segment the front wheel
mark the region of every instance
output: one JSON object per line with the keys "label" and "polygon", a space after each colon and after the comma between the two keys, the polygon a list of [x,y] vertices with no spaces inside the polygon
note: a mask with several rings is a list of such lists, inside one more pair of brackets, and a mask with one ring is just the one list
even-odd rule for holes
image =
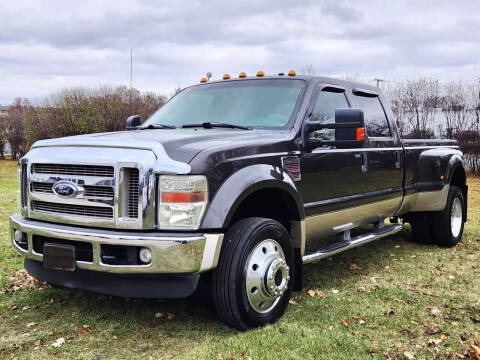
{"label": "front wheel", "polygon": [[221,252],[218,265],[214,272],[213,283],[213,296],[218,315],[227,325],[241,330],[261,326],[275,321],[282,316],[288,304],[291,293],[291,284],[294,256],[289,234],[281,224],[274,220],[262,218],[247,218],[239,221],[227,232]]}

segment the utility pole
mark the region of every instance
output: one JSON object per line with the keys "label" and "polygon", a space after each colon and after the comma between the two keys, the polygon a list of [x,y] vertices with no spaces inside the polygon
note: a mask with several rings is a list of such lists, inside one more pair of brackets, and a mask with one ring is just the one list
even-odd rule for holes
{"label": "utility pole", "polygon": [[376,87],[379,88],[381,87],[379,86],[381,82],[385,82],[386,80],[378,78],[375,78],[374,81],[376,81]]}
{"label": "utility pole", "polygon": [[132,91],[133,83],[133,48],[131,48],[131,57],[130,61],[131,59],[130,79],[130,88]]}
{"label": "utility pole", "polygon": [[132,105],[132,101],[133,85],[133,48],[131,48],[130,65],[130,90],[129,94],[130,102],[129,106],[131,109]]}

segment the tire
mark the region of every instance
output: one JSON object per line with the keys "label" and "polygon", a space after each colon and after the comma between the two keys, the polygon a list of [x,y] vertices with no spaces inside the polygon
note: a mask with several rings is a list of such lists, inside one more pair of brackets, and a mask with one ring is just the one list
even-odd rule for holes
{"label": "tire", "polygon": [[433,242],[437,245],[445,247],[452,247],[459,243],[462,239],[464,227],[465,203],[463,193],[459,187],[455,186],[450,186],[445,209],[441,211],[432,213],[432,220]]}
{"label": "tire", "polygon": [[408,215],[407,222],[409,222],[411,226],[412,230],[413,237],[413,241],[420,244],[433,244],[432,237],[432,233],[431,228],[432,230],[431,212],[416,212]]}
{"label": "tire", "polygon": [[213,274],[213,299],[214,305],[221,320],[231,327],[244,330],[274,322],[282,316],[289,302],[294,274],[294,253],[289,234],[281,224],[274,220],[263,218],[247,218],[239,221],[227,232],[221,251],[218,265]]}

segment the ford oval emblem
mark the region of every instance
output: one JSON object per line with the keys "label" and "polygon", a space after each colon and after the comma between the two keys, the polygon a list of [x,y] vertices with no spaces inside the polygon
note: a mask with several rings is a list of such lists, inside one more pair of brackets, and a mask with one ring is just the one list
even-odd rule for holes
{"label": "ford oval emblem", "polygon": [[67,181],[60,181],[56,183],[52,186],[53,193],[54,192],[57,196],[64,198],[72,198],[76,196],[78,192],[78,187],[74,183]]}

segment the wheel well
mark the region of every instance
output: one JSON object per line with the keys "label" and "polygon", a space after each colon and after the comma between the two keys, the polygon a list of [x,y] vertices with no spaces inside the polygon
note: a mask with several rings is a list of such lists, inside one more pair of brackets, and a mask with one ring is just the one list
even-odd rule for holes
{"label": "wheel well", "polygon": [[300,220],[301,218],[296,202],[288,192],[279,189],[271,188],[267,188],[254,192],[244,199],[236,210],[229,223],[231,225],[243,218],[250,217],[263,217],[273,219],[281,223],[290,234],[291,232],[290,220]]}
{"label": "wheel well", "polygon": [[461,190],[463,194],[465,203],[465,210],[463,214],[463,220],[467,222],[468,204],[468,198],[466,180],[466,173],[463,167],[461,166],[457,166],[452,176],[450,183],[450,185],[458,186]]}
{"label": "wheel well", "polygon": [[465,186],[466,182],[466,175],[464,170],[461,166],[457,166],[457,167],[454,172],[451,179],[450,184],[453,185],[460,187],[462,190]]}

